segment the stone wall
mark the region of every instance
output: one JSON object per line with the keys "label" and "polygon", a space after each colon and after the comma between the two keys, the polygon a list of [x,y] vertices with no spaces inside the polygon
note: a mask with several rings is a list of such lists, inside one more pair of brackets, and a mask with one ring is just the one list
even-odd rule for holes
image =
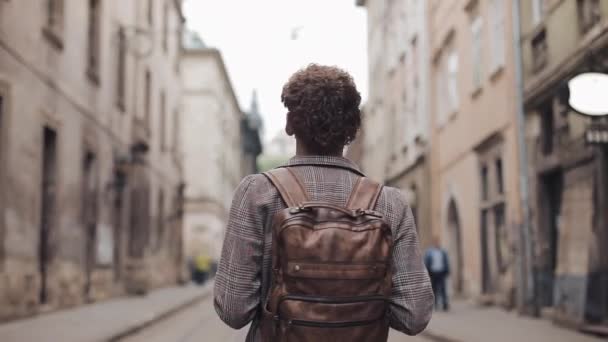
{"label": "stone wall", "polygon": [[[169,51],[161,50],[160,37],[153,35],[152,50],[143,56],[129,49],[124,57],[124,107],[117,104],[118,62],[117,44],[121,28],[126,29],[129,44],[136,39],[129,27],[144,26],[144,2],[103,1],[98,29],[97,76],[90,75],[87,21],[88,1],[66,1],[63,16],[63,29],[49,36],[46,2],[34,1],[0,2],[0,94],[3,106],[0,127],[0,246],[0,322],[51,310],[70,307],[123,294],[131,287],[130,263],[145,263],[148,253],[144,253],[144,260],[132,260],[127,252],[128,241],[136,237],[131,234],[129,195],[136,180],[132,172],[133,146],[148,145],[144,166],[150,174],[149,209],[144,218],[172,217],[178,215],[179,189],[183,181],[178,145],[161,146],[161,128],[171,142],[176,132],[172,118],[163,115],[178,115],[181,89],[176,68],[179,38],[177,31],[169,37]],[[163,267],[135,268],[155,287],[176,283],[177,251],[162,243],[154,263]],[[153,81],[149,115],[145,115],[142,99],[145,68],[152,71]],[[55,156],[48,169],[56,172],[44,172],[45,129],[48,138],[55,133]],[[182,20],[181,11],[172,4],[167,15],[173,28],[180,28]],[[158,5],[154,12],[156,27],[150,29],[161,32],[163,8]],[[165,238],[168,242],[176,235],[181,238],[181,227],[165,228]],[[138,135],[143,117],[150,117],[146,134]],[[165,194],[164,209],[157,208],[160,188]],[[145,228],[153,236],[161,229],[154,225]],[[158,99],[162,91],[166,93],[165,110]],[[90,170],[85,167],[86,155],[91,156]],[[118,173],[125,174],[126,183],[121,184]],[[43,218],[42,204],[49,208]],[[145,250],[157,248],[146,244]],[[155,223],[165,220],[149,219]]]}

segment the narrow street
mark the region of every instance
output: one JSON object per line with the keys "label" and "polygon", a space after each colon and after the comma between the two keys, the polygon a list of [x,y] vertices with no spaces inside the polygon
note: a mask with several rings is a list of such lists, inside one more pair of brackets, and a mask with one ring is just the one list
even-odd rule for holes
{"label": "narrow street", "polygon": [[[246,337],[247,329],[245,328],[238,331],[233,330],[224,324],[215,313],[212,303],[212,297],[208,297],[207,299],[192,307],[179,313],[121,341],[122,342],[199,342],[203,341],[210,342],[244,342]],[[403,341],[422,342],[431,340],[420,337],[409,337],[392,331],[389,342],[398,342]]]}
{"label": "narrow street", "polygon": [[217,316],[213,308],[211,295],[203,301],[142,331],[135,335],[122,340],[122,342],[196,342],[203,341],[244,342],[247,330],[243,329],[238,331],[233,330],[224,324]]}

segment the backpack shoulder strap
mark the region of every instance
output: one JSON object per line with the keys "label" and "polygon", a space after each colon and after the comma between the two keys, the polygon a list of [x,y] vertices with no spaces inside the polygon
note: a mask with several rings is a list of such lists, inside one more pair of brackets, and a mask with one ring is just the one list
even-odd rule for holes
{"label": "backpack shoulder strap", "polygon": [[355,184],[352,192],[346,206],[349,209],[356,209],[373,210],[375,207],[378,199],[383,187],[382,185],[366,177],[360,177]]}
{"label": "backpack shoulder strap", "polygon": [[273,184],[277,189],[288,207],[294,207],[310,200],[303,184],[294,172],[287,167],[282,167],[265,172],[264,174]]}

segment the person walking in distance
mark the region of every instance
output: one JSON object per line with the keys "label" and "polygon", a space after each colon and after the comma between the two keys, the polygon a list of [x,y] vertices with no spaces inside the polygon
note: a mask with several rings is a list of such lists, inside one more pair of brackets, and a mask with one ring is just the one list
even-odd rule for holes
{"label": "person walking in distance", "polygon": [[446,285],[446,280],[450,273],[449,261],[447,252],[441,247],[439,238],[436,235],[433,240],[433,245],[429,248],[427,250],[425,254],[425,264],[428,270],[431,279],[432,287],[435,297],[436,308],[439,307],[440,300],[444,311],[449,311],[449,303]]}
{"label": "person walking in distance", "polygon": [[410,335],[416,335],[425,329],[431,317],[434,299],[431,284],[423,262],[412,212],[401,190],[382,185],[364,176],[356,164],[343,156],[344,147],[354,140],[361,123],[360,95],[351,76],[339,68],[312,64],[292,75],[282,90],[281,99],[287,110],[285,132],[296,139],[296,154],[287,164],[264,173],[245,177],[236,190],[231,207],[214,289],[214,306],[219,317],[232,328],[239,329],[251,323],[246,342],[315,341],[383,342],[387,340],[389,327]]}

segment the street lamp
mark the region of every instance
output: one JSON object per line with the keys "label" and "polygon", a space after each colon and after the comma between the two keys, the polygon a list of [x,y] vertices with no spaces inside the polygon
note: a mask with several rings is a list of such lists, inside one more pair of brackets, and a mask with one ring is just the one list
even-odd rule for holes
{"label": "street lamp", "polygon": [[569,95],[568,102],[569,107],[578,113],[588,116],[596,117],[600,117],[608,115],[608,97],[606,93],[608,89],[608,74],[593,72],[578,74],[568,81],[568,91]]}
{"label": "street lamp", "polygon": [[603,118],[608,117],[608,96],[605,95],[608,88],[608,74],[597,72],[584,72],[572,77],[564,86],[560,95],[560,100],[576,113],[592,118],[592,122],[587,126],[584,137],[587,144],[594,145],[608,145],[608,123]]}

